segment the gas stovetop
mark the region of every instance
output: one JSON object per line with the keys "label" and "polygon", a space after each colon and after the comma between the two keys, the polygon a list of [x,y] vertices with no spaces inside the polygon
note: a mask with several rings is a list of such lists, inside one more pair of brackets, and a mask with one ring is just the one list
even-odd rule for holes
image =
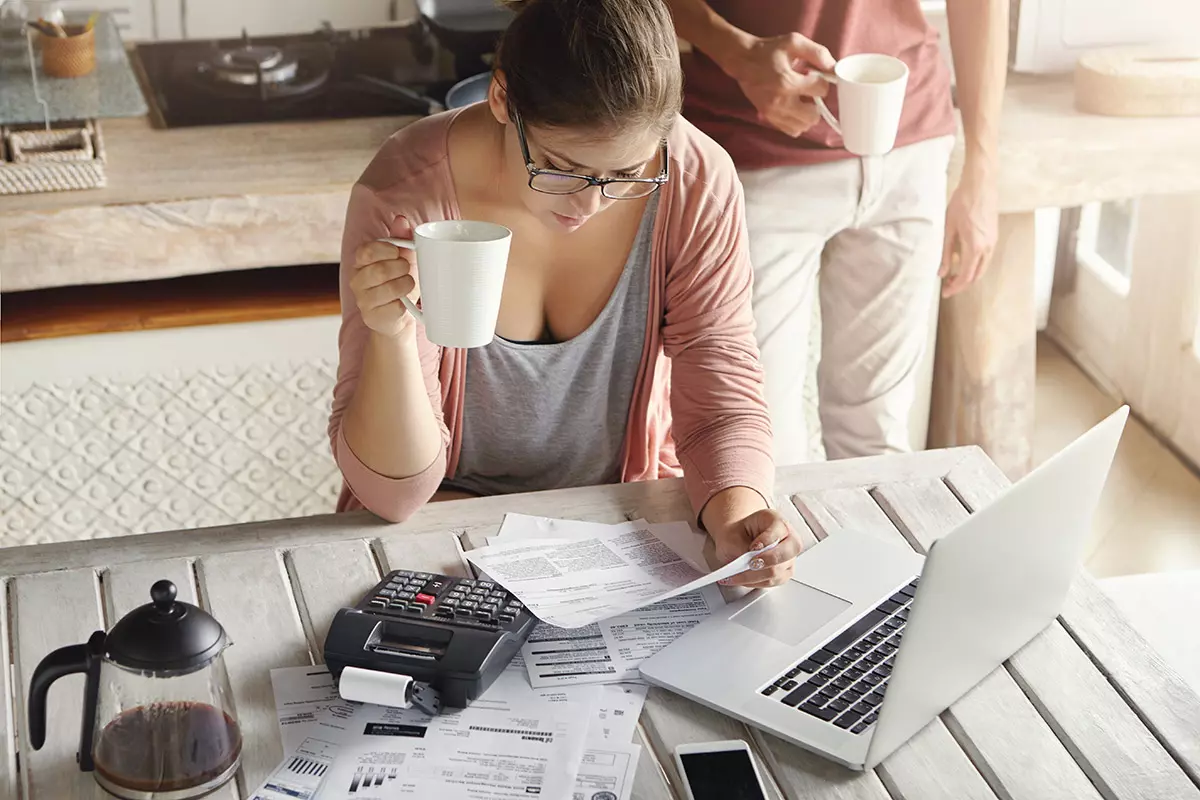
{"label": "gas stovetop", "polygon": [[134,52],[158,123],[169,128],[249,122],[325,119],[431,113],[441,110],[448,89],[458,80],[488,69],[482,60],[475,65],[450,58],[420,22],[411,25],[350,32],[327,29],[308,34],[225,40],[195,40],[138,44]]}

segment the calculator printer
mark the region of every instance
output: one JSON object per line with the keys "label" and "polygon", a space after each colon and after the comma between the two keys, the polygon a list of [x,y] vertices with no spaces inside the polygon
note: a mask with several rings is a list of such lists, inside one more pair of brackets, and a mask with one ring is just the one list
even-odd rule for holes
{"label": "calculator printer", "polygon": [[342,608],[335,616],[324,646],[324,660],[337,681],[347,667],[410,678],[418,684],[426,684],[440,694],[441,705],[462,708],[480,696],[509,664],[528,637],[538,620],[510,593],[492,582],[423,572],[392,571],[353,608]]}

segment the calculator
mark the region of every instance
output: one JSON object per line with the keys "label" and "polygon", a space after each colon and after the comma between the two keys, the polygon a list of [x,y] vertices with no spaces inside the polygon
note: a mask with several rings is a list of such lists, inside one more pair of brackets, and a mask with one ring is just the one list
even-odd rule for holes
{"label": "calculator", "polygon": [[416,571],[399,570],[389,573],[352,608],[343,608],[336,614],[325,642],[324,659],[336,680],[346,666],[409,676],[438,690],[443,706],[465,707],[485,691],[519,651],[538,621],[516,597],[494,582]]}

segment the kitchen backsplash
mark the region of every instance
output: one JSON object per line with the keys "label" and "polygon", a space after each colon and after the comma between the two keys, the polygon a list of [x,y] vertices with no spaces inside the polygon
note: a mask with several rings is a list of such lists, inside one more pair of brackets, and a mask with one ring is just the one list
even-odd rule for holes
{"label": "kitchen backsplash", "polygon": [[227,38],[240,36],[243,28],[252,36],[260,36],[310,32],[319,28],[327,20],[334,28],[347,29],[385,25],[390,22],[412,18],[415,14],[415,0],[256,0],[248,3],[241,0],[59,0],[55,2],[24,1],[29,5],[56,5],[66,11],[74,9],[95,9],[111,11],[125,41],[177,40],[187,38]]}

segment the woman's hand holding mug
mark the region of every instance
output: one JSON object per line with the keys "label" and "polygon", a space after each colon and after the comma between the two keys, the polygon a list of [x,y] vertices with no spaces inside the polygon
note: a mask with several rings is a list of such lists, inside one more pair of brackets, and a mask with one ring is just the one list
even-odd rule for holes
{"label": "woman's hand holding mug", "polygon": [[371,330],[386,337],[396,337],[415,324],[403,301],[414,302],[412,298],[418,295],[415,278],[416,254],[413,250],[382,241],[371,241],[359,246],[355,254],[355,271],[350,281],[350,286],[364,323]]}
{"label": "woman's hand holding mug", "polygon": [[[400,220],[406,229],[396,232],[396,238],[385,238],[362,244],[356,252],[355,271],[349,283],[366,326],[377,333],[391,337],[398,336],[416,322],[423,326],[429,342],[443,347],[468,348],[485,346],[493,339],[500,305],[512,233],[508,228],[491,222],[464,220],[446,220],[421,223],[415,229]],[[424,273],[422,283],[416,282],[418,256]],[[422,308],[416,306],[415,296],[421,297]]]}

